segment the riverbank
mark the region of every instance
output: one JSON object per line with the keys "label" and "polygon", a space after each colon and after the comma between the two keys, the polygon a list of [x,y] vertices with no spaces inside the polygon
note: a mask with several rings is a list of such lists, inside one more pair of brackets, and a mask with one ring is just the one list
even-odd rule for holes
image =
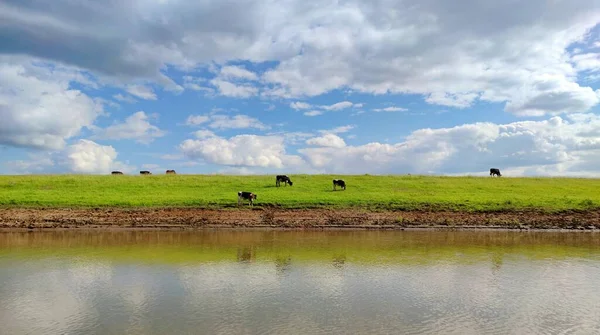
{"label": "riverbank", "polygon": [[4,229],[25,228],[29,229],[86,228],[139,228],[188,229],[218,227],[230,228],[325,228],[384,229],[429,228],[444,228],[448,229],[465,228],[475,229],[486,228],[515,229],[565,229],[588,230],[600,229],[600,210],[590,210],[566,211],[552,213],[536,211],[476,212],[426,211],[372,211],[356,209],[281,209],[275,208],[229,209],[160,208],[20,208],[0,208],[0,228]]}

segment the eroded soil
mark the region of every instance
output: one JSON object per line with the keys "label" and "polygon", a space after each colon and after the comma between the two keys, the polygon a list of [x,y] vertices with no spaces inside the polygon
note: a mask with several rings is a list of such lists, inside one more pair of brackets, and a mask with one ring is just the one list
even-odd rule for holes
{"label": "eroded soil", "polygon": [[246,209],[146,208],[142,209],[104,208],[87,209],[49,208],[0,208],[0,228],[97,228],[101,227],[124,228],[170,228],[179,229],[209,227],[251,227],[296,228],[354,228],[377,229],[396,229],[416,227],[453,228],[498,228],[521,229],[600,229],[600,211],[577,211],[557,213],[547,213],[532,211],[485,213],[406,211],[373,211],[354,209],[305,209],[301,210],[262,208]]}

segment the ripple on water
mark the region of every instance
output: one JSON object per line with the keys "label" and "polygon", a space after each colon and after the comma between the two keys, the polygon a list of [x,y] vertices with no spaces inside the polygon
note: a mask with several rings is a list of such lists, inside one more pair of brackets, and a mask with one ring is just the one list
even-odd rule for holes
{"label": "ripple on water", "polygon": [[428,233],[424,234],[368,232],[307,234],[285,233],[208,233],[182,234],[155,232],[136,234],[135,242],[144,244],[138,251],[130,243],[124,248],[114,241],[131,239],[116,235],[100,239],[87,237],[85,241],[103,241],[109,245],[94,245],[93,252],[85,254],[89,247],[81,248],[65,234],[54,248],[49,237],[26,239],[45,243],[44,252],[37,255],[17,241],[21,249],[11,249],[0,261],[0,323],[8,333],[131,333],[150,334],[175,333],[246,334],[501,334],[514,333],[537,334],[600,334],[600,284],[600,258],[596,240],[559,235],[497,234]]}

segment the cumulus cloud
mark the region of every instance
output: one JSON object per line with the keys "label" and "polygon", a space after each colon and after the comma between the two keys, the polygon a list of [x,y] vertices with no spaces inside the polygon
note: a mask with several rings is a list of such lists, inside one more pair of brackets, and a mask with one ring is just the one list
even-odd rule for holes
{"label": "cumulus cloud", "polygon": [[283,167],[301,164],[302,160],[300,157],[286,154],[284,142],[284,138],[280,136],[239,135],[230,138],[214,137],[209,137],[195,140],[191,139],[186,140],[180,144],[179,149],[188,157],[192,159],[201,159],[209,163],[232,166],[284,168]]}
{"label": "cumulus cloud", "polygon": [[325,134],[324,136],[318,137],[313,138],[306,141],[306,144],[316,146],[336,148],[341,148],[345,146],[346,145],[343,139],[336,135],[332,134]]}
{"label": "cumulus cloud", "polygon": [[209,83],[216,88],[217,93],[226,97],[239,98],[248,98],[257,95],[259,92],[259,88],[256,84],[251,82],[258,80],[258,76],[254,73],[240,66],[224,66],[218,70],[218,74]]}
{"label": "cumulus cloud", "polygon": [[98,128],[94,128],[95,134],[92,138],[117,140],[126,139],[135,139],[137,142],[146,144],[151,142],[156,138],[164,136],[166,133],[156,126],[151,124],[149,121],[149,117],[143,111],[139,111],[125,119],[125,121],[121,123],[116,123],[104,129]]}
{"label": "cumulus cloud", "polygon": [[22,160],[8,161],[4,164],[10,173],[25,174],[46,173],[61,173],[68,172],[82,174],[106,174],[113,170],[118,170],[128,173],[135,171],[135,166],[131,166],[126,163],[117,160],[118,152],[111,146],[104,146],[90,140],[81,139],[59,151],[54,151],[42,154],[30,154],[29,160]]}
{"label": "cumulus cloud", "polygon": [[99,115],[103,114],[103,107],[101,103],[93,99],[79,90],[70,88],[72,82],[81,80],[81,74],[77,72],[71,72],[58,67],[50,68],[42,64],[35,64],[29,61],[19,62],[12,62],[8,59],[0,58],[0,143],[11,146],[58,150],[64,148],[67,139],[77,136],[83,128],[91,126]]}
{"label": "cumulus cloud", "polygon": [[[281,3],[267,1],[237,2],[234,7],[217,0],[200,2],[186,1],[124,4],[117,2],[76,6],[68,2],[42,2],[5,1],[0,6],[0,36],[4,41],[0,51],[7,54],[25,54],[70,65],[124,81],[135,82],[153,82],[175,92],[182,88],[165,75],[165,69],[172,66],[184,72],[205,64],[225,64],[211,83],[221,95],[242,98],[257,95],[260,89],[254,84],[239,84],[239,80],[260,80],[267,95],[290,97],[314,96],[341,89],[357,92],[379,94],[393,93],[422,95],[428,103],[464,108],[480,101],[506,104],[506,111],[520,115],[556,114],[586,111],[600,101],[593,90],[577,83],[578,71],[588,71],[595,64],[594,56],[579,51],[573,59],[569,49],[574,43],[583,41],[600,21],[600,2],[581,0],[552,2],[533,0],[519,6],[516,12],[512,2],[498,1],[491,5],[474,0],[451,4],[444,0],[364,1],[324,2],[292,0]],[[269,64],[270,69],[260,76],[238,65],[226,65],[240,61]],[[127,88],[145,99],[153,99],[154,93],[136,86]]]}
{"label": "cumulus cloud", "polygon": [[88,140],[80,140],[67,148],[65,155],[69,169],[73,172],[87,174],[104,174],[108,173],[113,169],[117,169],[123,167],[122,163],[116,162],[117,154],[116,150],[111,146],[103,146]]}
{"label": "cumulus cloud", "polygon": [[555,174],[575,175],[595,173],[600,162],[600,136],[600,117],[592,114],[583,114],[566,118],[556,117],[542,121],[527,121],[505,124],[483,123],[469,124],[448,128],[418,130],[409,135],[406,141],[394,144],[384,144],[376,142],[358,146],[306,148],[298,150],[313,167],[325,169],[330,172],[343,173],[435,173],[463,174],[475,172],[483,173],[491,167],[499,167],[520,175]]}

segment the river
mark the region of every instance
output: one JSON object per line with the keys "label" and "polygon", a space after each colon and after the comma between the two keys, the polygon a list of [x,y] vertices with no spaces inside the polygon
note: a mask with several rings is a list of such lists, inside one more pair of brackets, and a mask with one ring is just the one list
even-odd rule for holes
{"label": "river", "polygon": [[488,231],[318,231],[216,230],[194,231],[69,230],[37,232],[0,232],[0,334],[505,334],[600,334],[600,233],[575,233]]}

